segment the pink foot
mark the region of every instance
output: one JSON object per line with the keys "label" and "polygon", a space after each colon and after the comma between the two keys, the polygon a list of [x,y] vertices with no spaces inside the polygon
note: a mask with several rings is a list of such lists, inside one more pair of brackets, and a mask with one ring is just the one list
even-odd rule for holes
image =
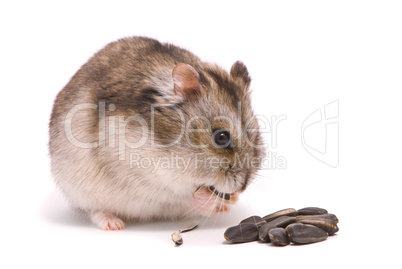
{"label": "pink foot", "polygon": [[95,211],[90,214],[91,221],[97,226],[103,230],[119,230],[124,229],[125,224],[124,223],[121,219],[109,213],[102,212],[98,211]]}

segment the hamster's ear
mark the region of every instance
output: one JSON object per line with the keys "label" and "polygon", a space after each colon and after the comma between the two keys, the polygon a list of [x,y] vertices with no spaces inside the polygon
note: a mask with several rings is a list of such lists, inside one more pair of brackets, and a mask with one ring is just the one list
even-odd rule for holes
{"label": "hamster's ear", "polygon": [[232,66],[231,68],[230,75],[233,78],[241,78],[248,87],[250,85],[251,79],[248,72],[247,68],[243,62],[241,61],[236,61]]}
{"label": "hamster's ear", "polygon": [[199,75],[197,71],[191,66],[183,63],[178,63],[172,71],[172,75],[174,84],[174,90],[175,94],[179,95],[189,100],[193,100],[201,95],[201,90],[202,92],[201,86],[199,82]]}

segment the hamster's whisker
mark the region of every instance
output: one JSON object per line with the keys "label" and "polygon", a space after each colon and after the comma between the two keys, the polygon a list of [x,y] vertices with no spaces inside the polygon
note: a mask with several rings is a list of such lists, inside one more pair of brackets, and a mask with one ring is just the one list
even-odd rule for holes
{"label": "hamster's whisker", "polygon": [[[218,196],[213,192],[211,192],[208,198],[205,203],[206,204],[208,204],[212,199],[216,199],[215,200],[213,203],[213,208],[212,206],[208,213],[209,213],[213,213],[213,211],[216,207],[217,203],[217,200]],[[196,206],[193,206],[193,207],[186,211],[183,215],[185,215],[189,217],[190,218],[192,218],[197,214],[193,213],[193,212],[198,210]],[[210,214],[208,214],[205,219],[204,222],[205,223],[208,218]]]}
{"label": "hamster's whisker", "polygon": [[[211,194],[208,201],[211,201],[211,199],[214,199],[213,204],[213,205],[210,210],[210,213],[211,213],[216,210],[217,206],[221,199],[220,200],[219,196],[214,193],[211,193]],[[205,216],[203,224],[204,224],[208,221],[207,220],[214,214],[209,214]]]}
{"label": "hamster's whisker", "polygon": [[262,185],[261,183],[256,180],[253,181],[249,184],[257,187],[262,190],[266,191],[266,189],[267,191],[266,186]]}
{"label": "hamster's whisker", "polygon": [[[223,203],[224,203],[222,199],[218,199],[219,206],[216,207],[219,209],[219,212],[222,208]],[[215,226],[218,219],[217,218],[220,214],[218,214],[217,217],[215,217],[214,222],[214,226]]]}

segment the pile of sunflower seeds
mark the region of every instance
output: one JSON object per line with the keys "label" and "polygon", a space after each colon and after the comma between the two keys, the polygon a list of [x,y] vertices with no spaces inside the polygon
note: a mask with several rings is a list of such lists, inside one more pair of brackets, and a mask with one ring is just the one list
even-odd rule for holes
{"label": "pile of sunflower seeds", "polygon": [[339,231],[337,224],[339,219],[333,214],[328,214],[327,210],[316,207],[308,207],[298,210],[291,208],[278,211],[262,218],[259,216],[252,216],[243,220],[237,225],[229,228],[225,231],[224,236],[226,240],[232,243],[242,243],[255,241],[259,240],[263,242],[270,242],[274,245],[279,246],[285,246],[291,243],[298,244],[306,244],[320,242]]}

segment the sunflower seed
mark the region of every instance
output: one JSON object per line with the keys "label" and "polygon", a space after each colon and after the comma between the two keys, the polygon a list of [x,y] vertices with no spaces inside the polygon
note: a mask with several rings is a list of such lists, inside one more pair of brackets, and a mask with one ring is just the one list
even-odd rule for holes
{"label": "sunflower seed", "polygon": [[300,209],[296,212],[300,215],[319,215],[328,214],[328,211],[324,209],[316,207],[307,207],[305,208]]}
{"label": "sunflower seed", "polygon": [[260,227],[268,222],[266,222],[266,221],[259,216],[252,216],[250,217],[245,219],[240,222],[240,224],[245,223],[252,223],[256,224],[259,228]]}
{"label": "sunflower seed", "polygon": [[289,244],[290,242],[287,234],[285,229],[283,228],[274,228],[270,230],[268,234],[269,234],[269,238],[272,243],[273,244],[277,246],[285,246]]}
{"label": "sunflower seed", "polygon": [[262,218],[266,221],[269,222],[279,217],[284,216],[297,216],[297,211],[295,209],[291,208],[287,209],[286,209],[275,212],[271,214],[267,215],[264,217]]}
{"label": "sunflower seed", "polygon": [[315,207],[308,207],[297,210],[290,208],[281,210],[268,215],[262,218],[255,215],[242,220],[239,225],[228,228],[225,233],[225,240],[236,243],[255,241],[257,236],[260,241],[267,242],[272,242],[273,245],[284,246],[291,243],[298,244],[306,244],[318,242],[325,240],[328,236],[332,235],[339,231],[337,224],[338,220],[337,216],[333,214],[328,214],[326,209]]}
{"label": "sunflower seed", "polygon": [[234,243],[241,243],[255,241],[258,239],[258,234],[259,234],[257,225],[253,223],[243,223],[236,226],[230,227],[225,231],[224,236],[227,241]]}
{"label": "sunflower seed", "polygon": [[281,216],[267,223],[260,227],[259,232],[259,239],[262,241],[270,242],[269,237],[269,232],[270,230],[275,228],[280,227],[284,228],[290,224],[296,222],[296,217],[286,216]]}
{"label": "sunflower seed", "polygon": [[335,221],[334,221],[330,219],[314,219],[310,218],[312,219],[298,219],[297,222],[300,223],[313,225],[323,230],[329,234],[327,235],[332,235],[339,231],[339,229]]}
{"label": "sunflower seed", "polygon": [[335,214],[325,214],[323,215],[302,215],[296,216],[297,220],[306,219],[327,219],[332,220],[336,223],[340,222],[339,221]]}
{"label": "sunflower seed", "polygon": [[318,242],[325,240],[328,236],[326,232],[319,228],[315,226],[306,224],[299,223],[295,223],[286,227],[286,231],[290,241],[297,244],[306,244]]}
{"label": "sunflower seed", "polygon": [[231,196],[232,195],[228,193],[224,193],[217,191],[219,190],[216,190],[214,186],[209,186],[209,188],[208,186],[209,190],[222,199],[229,200],[230,200]]}
{"label": "sunflower seed", "polygon": [[296,222],[296,217],[290,216],[282,216],[280,217],[279,217],[270,222],[271,223],[277,227],[281,227],[284,228],[290,224]]}

